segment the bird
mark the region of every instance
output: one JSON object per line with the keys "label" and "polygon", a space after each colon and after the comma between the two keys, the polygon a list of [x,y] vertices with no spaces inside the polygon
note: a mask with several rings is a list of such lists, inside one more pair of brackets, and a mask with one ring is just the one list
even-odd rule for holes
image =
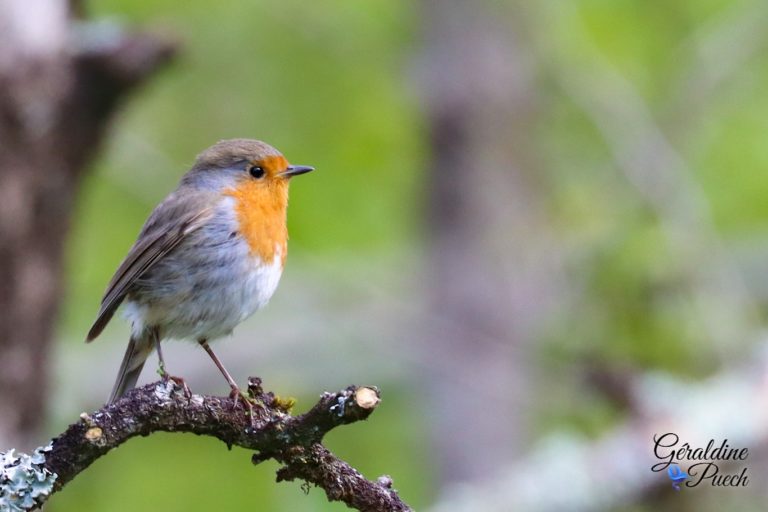
{"label": "bird", "polygon": [[184,381],[167,373],[160,343],[168,339],[181,339],[194,341],[206,351],[229,384],[234,398],[242,395],[237,384],[210,347],[209,342],[230,335],[236,326],[266,305],[277,288],[287,257],[287,213],[289,182],[293,177],[313,171],[314,167],[290,164],[280,152],[265,142],[251,139],[230,139],[220,141],[199,154],[190,170],[183,175],[177,187],[150,214],[133,245],[108,284],[95,320],[86,337],[86,342],[91,342],[99,336],[122,304],[131,326],[130,337],[108,403],[113,403],[135,386],[147,358],[155,349],[158,353],[160,374],[165,379]]}

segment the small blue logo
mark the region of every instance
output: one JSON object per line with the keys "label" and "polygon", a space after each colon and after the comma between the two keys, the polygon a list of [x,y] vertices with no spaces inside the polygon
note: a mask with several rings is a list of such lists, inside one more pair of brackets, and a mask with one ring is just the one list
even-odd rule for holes
{"label": "small blue logo", "polygon": [[672,464],[668,466],[667,472],[669,477],[672,481],[672,485],[675,490],[680,491],[680,486],[684,481],[688,479],[688,474],[684,471],[676,464]]}

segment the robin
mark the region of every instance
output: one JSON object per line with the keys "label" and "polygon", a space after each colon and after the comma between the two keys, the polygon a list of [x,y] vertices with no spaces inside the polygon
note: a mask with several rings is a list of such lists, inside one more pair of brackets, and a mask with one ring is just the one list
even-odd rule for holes
{"label": "robin", "polygon": [[101,303],[98,315],[87,336],[86,342],[94,340],[104,329],[121,303],[125,301],[125,313],[131,324],[131,335],[109,401],[113,402],[134,387],[147,357],[157,349],[162,378],[173,378],[166,372],[160,341],[171,338],[194,340],[205,350],[225,377],[235,397],[241,395],[237,384],[210,347],[209,341],[229,335],[235,327],[267,303],[277,287],[286,260],[288,236],[286,222],[289,182],[292,177],[312,171],[313,167],[290,165],[280,152],[264,142],[246,139],[232,139],[219,142],[201,153],[190,170],[183,176],[177,188],[156,207],[144,225],[135,243],[111,279]]}

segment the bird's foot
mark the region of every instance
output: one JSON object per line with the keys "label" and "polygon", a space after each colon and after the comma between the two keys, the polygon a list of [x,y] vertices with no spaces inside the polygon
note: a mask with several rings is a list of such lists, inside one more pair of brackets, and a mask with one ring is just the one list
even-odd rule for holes
{"label": "bird's foot", "polygon": [[158,373],[164,382],[172,381],[176,387],[180,389],[183,393],[187,400],[191,399],[192,393],[189,387],[183,378],[171,375],[164,369],[164,365],[161,365],[158,370]]}
{"label": "bird's foot", "polygon": [[252,398],[250,397],[248,393],[244,392],[238,387],[232,387],[229,397],[234,400],[233,407],[236,410],[241,402],[243,405],[250,422],[252,428],[256,428],[256,423]]}

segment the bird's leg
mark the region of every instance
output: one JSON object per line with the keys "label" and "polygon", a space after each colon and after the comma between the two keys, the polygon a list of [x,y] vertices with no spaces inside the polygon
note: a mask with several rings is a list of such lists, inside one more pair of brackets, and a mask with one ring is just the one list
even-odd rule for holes
{"label": "bird's leg", "polygon": [[159,368],[158,372],[161,378],[165,381],[171,380],[181,388],[186,398],[191,398],[192,394],[190,389],[183,378],[172,376],[166,370],[165,363],[161,346],[161,341],[159,333],[157,329],[153,329],[151,333],[157,352],[159,361]]}
{"label": "bird's leg", "polygon": [[240,389],[231,375],[226,369],[223,365],[219,359],[212,350],[206,340],[204,339],[198,341],[199,343],[205,350],[216,365],[227,381],[231,388],[233,393],[234,392],[240,393]]}
{"label": "bird's leg", "polygon": [[200,339],[199,343],[205,350],[218,368],[227,381],[231,389],[230,398],[234,398],[234,406],[237,407],[238,402],[242,402],[249,411],[250,420],[253,426],[255,420],[253,406],[247,395],[243,393],[233,378],[213,351],[205,339]]}
{"label": "bird's leg", "polygon": [[159,368],[158,372],[162,379],[167,379],[169,376],[165,367],[165,363],[161,346],[160,338],[157,329],[153,329],[151,335],[153,339],[158,356],[159,364]]}

